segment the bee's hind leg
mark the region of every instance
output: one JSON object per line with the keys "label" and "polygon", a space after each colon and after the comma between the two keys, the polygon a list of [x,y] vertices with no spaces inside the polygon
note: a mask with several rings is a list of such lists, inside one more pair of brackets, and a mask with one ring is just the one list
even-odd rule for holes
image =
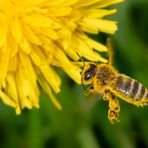
{"label": "bee's hind leg", "polygon": [[116,122],[117,122],[121,121],[118,119],[120,110],[120,106],[117,98],[113,93],[108,90],[106,90],[103,97],[104,100],[108,100],[109,101],[109,105],[108,118],[109,120],[112,124]]}

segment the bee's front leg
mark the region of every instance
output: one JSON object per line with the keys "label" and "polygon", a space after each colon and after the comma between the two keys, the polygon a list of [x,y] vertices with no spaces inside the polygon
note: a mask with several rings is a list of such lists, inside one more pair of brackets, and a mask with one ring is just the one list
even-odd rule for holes
{"label": "bee's front leg", "polygon": [[108,118],[111,123],[119,122],[119,118],[118,120],[120,110],[120,106],[117,98],[113,93],[108,90],[106,91],[105,92],[103,98],[104,100],[108,100],[109,101],[109,105]]}
{"label": "bee's front leg", "polygon": [[93,93],[94,93],[94,88],[92,84],[91,86],[90,86],[85,90],[84,94],[88,96],[89,95]]}

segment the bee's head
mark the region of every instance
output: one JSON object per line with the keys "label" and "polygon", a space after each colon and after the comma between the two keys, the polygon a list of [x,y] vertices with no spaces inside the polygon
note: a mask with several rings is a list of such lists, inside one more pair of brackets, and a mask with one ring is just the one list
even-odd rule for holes
{"label": "bee's head", "polygon": [[76,52],[76,53],[80,58],[80,59],[84,64],[81,75],[81,82],[84,88],[86,91],[86,87],[85,89],[84,85],[87,85],[92,84],[96,73],[97,65],[95,63],[91,63],[85,64],[85,62],[84,62],[82,57]]}
{"label": "bee's head", "polygon": [[92,63],[90,64],[85,65],[85,67],[83,69],[81,79],[82,84],[87,85],[88,84],[92,84],[96,73],[96,68],[97,68],[96,64]]}

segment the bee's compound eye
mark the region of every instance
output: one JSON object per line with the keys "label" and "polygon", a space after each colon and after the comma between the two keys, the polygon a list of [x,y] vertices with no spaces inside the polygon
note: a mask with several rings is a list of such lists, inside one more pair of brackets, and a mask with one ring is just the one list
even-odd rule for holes
{"label": "bee's compound eye", "polygon": [[92,71],[87,71],[84,76],[84,80],[88,81],[92,76]]}

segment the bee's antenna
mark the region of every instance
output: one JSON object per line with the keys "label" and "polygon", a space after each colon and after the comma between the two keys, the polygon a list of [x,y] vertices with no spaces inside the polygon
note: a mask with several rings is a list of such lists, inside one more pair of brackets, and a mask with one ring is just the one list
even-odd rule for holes
{"label": "bee's antenna", "polygon": [[[81,58],[79,59],[83,62],[84,66],[83,64],[83,70],[85,66],[85,63],[83,59],[78,53],[77,51],[76,54]],[[82,81],[82,75],[81,77],[81,83],[84,89],[85,91],[86,89]]]}
{"label": "bee's antenna", "polygon": [[85,63],[83,59],[78,53],[77,51],[76,53],[80,58],[80,59],[83,63],[84,64],[83,69],[85,67]]}

